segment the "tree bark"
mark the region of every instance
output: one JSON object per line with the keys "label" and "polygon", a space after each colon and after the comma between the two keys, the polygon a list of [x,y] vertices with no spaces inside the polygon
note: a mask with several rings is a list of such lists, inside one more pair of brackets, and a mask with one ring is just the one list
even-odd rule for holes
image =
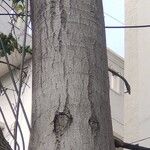
{"label": "tree bark", "polygon": [[48,150],[46,149],[55,150],[114,150],[114,143],[113,139],[111,118],[110,111],[109,95],[108,76],[108,69],[106,51],[103,12],[101,0],[32,0],[31,3],[33,36],[33,98],[32,121],[31,141],[30,141],[29,150]]}
{"label": "tree bark", "polygon": [[0,150],[12,150],[12,149],[9,144],[5,138],[1,129],[0,130]]}

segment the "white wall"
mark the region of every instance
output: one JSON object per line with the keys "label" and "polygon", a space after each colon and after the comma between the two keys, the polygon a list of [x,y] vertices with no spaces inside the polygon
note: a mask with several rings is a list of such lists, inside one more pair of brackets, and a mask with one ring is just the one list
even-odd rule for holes
{"label": "white wall", "polygon": [[[144,138],[150,137],[149,126],[150,128],[150,89],[149,91],[150,83],[150,71],[149,67],[150,61],[150,28],[140,28],[138,29],[126,29],[125,36],[125,75],[127,79],[131,85],[132,92],[131,96],[125,96],[125,137],[126,141],[131,142],[132,142],[143,139]],[[150,5],[150,1],[148,0],[127,0],[125,1],[126,13],[126,24],[131,25],[137,25],[150,24],[150,11],[149,7]],[[148,139],[137,143],[141,145],[150,147],[150,139]]]}
{"label": "white wall", "polygon": [[[117,77],[119,81],[119,92],[116,92],[114,89],[110,88],[110,96],[111,112],[113,127],[114,135],[118,137],[119,138],[123,139],[124,135],[124,103],[124,82],[118,77]],[[117,72],[121,75],[124,76],[124,63],[123,58],[122,58],[115,53],[110,50],[108,50],[108,61],[109,67]],[[112,75],[111,73],[110,73],[109,74],[110,79]]]}
{"label": "white wall", "polygon": [[[29,67],[28,70],[27,76],[24,81],[25,84],[23,84],[21,98],[26,112],[29,120],[31,123],[31,109],[32,91],[32,74],[31,61],[30,61],[25,64]],[[2,109],[4,113],[9,126],[11,128],[12,134],[14,131],[14,117],[11,110],[9,106],[6,98],[5,95],[1,95],[0,98],[0,106]],[[12,82],[10,78],[9,74],[4,75],[6,76],[1,77],[1,81],[2,81],[4,86],[8,88],[7,92],[12,104],[14,108],[15,109],[17,98],[15,91],[13,91],[14,89]],[[29,139],[29,131],[23,114],[22,111],[21,106],[20,108],[19,118],[20,126],[21,126],[25,141],[26,149],[27,150]],[[11,136],[9,134],[5,126],[4,130],[4,134],[7,139],[10,143],[13,148],[13,140]],[[19,73],[20,72],[15,70],[14,73],[14,74],[16,81],[18,81]],[[22,144],[22,142],[20,137],[19,130],[18,131],[18,144],[19,142],[21,146]],[[0,121],[4,123],[3,119],[2,118],[0,114]]]}

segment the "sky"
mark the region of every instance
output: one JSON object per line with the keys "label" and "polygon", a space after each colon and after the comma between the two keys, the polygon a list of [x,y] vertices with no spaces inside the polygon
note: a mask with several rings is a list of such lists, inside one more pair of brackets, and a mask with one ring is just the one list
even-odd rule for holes
{"label": "sky", "polygon": [[[103,0],[103,4],[105,20],[105,26],[117,26],[124,25],[124,0]],[[124,29],[106,29],[106,41],[107,47],[111,49],[118,54],[123,57],[124,57]]]}

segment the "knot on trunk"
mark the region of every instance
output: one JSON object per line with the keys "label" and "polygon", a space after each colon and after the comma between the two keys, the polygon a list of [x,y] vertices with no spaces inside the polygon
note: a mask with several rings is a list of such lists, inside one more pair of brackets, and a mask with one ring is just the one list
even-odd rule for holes
{"label": "knot on trunk", "polygon": [[71,113],[70,115],[70,111],[69,113],[62,112],[58,112],[55,114],[54,121],[54,133],[57,135],[62,136],[66,130],[70,127],[71,124],[73,119]]}
{"label": "knot on trunk", "polygon": [[98,121],[96,117],[90,117],[89,122],[89,124],[91,128],[92,134],[98,133],[97,132],[100,128],[99,122]]}

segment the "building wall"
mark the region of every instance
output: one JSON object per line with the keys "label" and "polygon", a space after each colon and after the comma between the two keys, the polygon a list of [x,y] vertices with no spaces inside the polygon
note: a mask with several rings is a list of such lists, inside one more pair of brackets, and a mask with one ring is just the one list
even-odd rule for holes
{"label": "building wall", "polygon": [[[124,114],[124,84],[122,80],[118,77],[113,76],[110,72],[109,74],[110,82],[110,101],[111,107],[112,121],[113,125],[114,135],[123,140],[124,132],[124,118],[123,120]],[[121,75],[124,76],[124,63],[123,58],[122,58],[115,53],[110,50],[108,50],[108,63],[109,67],[117,72]],[[111,87],[112,78],[116,79],[112,82],[117,82],[115,83],[114,83],[114,87],[116,87],[115,84],[118,84],[117,87],[118,85],[119,90],[115,88],[114,89],[112,85]]]}
{"label": "building wall", "polygon": [[[129,82],[131,86],[131,95],[126,95],[125,98],[125,131],[124,129],[125,134],[125,138],[127,142],[132,142],[140,140],[145,138],[150,137],[149,126],[150,128],[150,94],[149,90],[150,82],[150,72],[149,67],[150,61],[149,56],[150,58],[150,28],[140,28],[136,29],[126,29],[125,32],[125,76],[126,78]],[[129,25],[137,25],[150,24],[150,11],[149,7],[150,5],[150,1],[148,0],[127,0],[125,1],[126,17],[126,24]],[[150,147],[150,140],[149,138],[146,140],[134,142],[144,146]]]}
{"label": "building wall", "polygon": [[[7,23],[11,21],[10,20],[9,16],[4,15],[0,15],[0,21],[1,19],[0,28],[0,32],[7,34],[10,33],[10,30],[7,29],[10,29],[11,26],[10,23]],[[6,10],[10,13],[11,13],[11,8],[10,10],[9,6],[6,5],[3,1],[4,0],[0,0],[0,5],[3,5],[1,6],[3,7],[0,6],[0,13],[7,13]],[[9,3],[7,4],[11,4],[11,2],[10,1],[5,1]],[[6,9],[7,10],[4,9],[5,7]]]}

